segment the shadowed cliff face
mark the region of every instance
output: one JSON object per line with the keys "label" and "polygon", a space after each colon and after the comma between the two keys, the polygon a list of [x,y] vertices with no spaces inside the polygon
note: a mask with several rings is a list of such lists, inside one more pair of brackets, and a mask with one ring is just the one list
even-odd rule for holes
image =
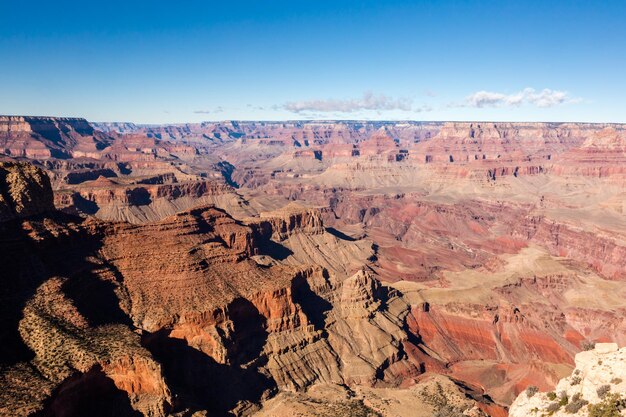
{"label": "shadowed cliff face", "polygon": [[74,118],[0,116],[0,147],[2,153],[15,157],[38,158],[57,158],[64,159],[76,156],[83,156],[98,152],[106,147],[110,142],[110,137],[94,130],[92,126],[84,119]]}
{"label": "shadowed cliff face", "polygon": [[21,416],[35,411],[43,415],[136,415],[141,412],[162,413],[169,402],[169,392],[163,381],[159,366],[141,346],[139,339],[130,329],[123,279],[115,269],[98,256],[102,237],[96,225],[88,225],[81,219],[54,212],[48,179],[42,171],[31,166],[0,164],[5,172],[3,190],[5,209],[13,217],[1,223],[0,255],[3,267],[1,293],[3,301],[0,312],[2,319],[2,379],[5,390],[2,395],[2,413],[12,410]]}
{"label": "shadowed cliff face", "polygon": [[132,408],[127,393],[117,388],[114,383],[97,365],[96,366],[84,374],[71,377],[66,380],[56,388],[49,400],[45,402],[43,410],[33,413],[33,417],[59,417],[88,416],[101,417],[142,417],[141,413]]}
{"label": "shadowed cliff face", "polygon": [[22,310],[26,302],[45,278],[44,268],[34,251],[37,244],[31,240],[18,219],[52,212],[54,208],[52,201],[52,192],[48,177],[40,170],[28,164],[12,163],[0,163],[0,239],[2,246],[3,283],[0,294],[3,301],[0,305],[0,316],[3,320],[3,324],[0,328],[3,342],[0,348],[0,364],[11,364],[32,358],[32,352],[25,346],[18,333],[17,326],[22,314]]}
{"label": "shadowed cliff face", "polygon": [[[143,343],[163,366],[163,372],[172,390],[174,397],[173,411],[193,410],[191,411],[210,410],[211,415],[222,416],[232,415],[231,410],[239,408],[245,408],[260,401],[263,396],[275,391],[275,383],[269,378],[261,373],[254,367],[242,368],[238,363],[226,364],[218,363],[211,357],[187,344],[185,340],[169,337],[164,331],[154,334],[145,336]],[[249,340],[258,345],[263,342],[262,338]],[[260,351],[254,352],[249,353],[258,355]],[[246,336],[244,328],[240,331]],[[248,349],[247,344],[240,347]]]}

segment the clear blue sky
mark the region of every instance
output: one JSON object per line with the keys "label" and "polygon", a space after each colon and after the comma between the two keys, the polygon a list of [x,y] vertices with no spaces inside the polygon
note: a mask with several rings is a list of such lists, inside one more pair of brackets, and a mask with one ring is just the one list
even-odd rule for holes
{"label": "clear blue sky", "polygon": [[626,1],[342,1],[157,1],[1,1],[0,39],[0,114],[81,116],[93,121],[125,121],[159,123],[235,119],[353,119],[609,121],[626,123]]}

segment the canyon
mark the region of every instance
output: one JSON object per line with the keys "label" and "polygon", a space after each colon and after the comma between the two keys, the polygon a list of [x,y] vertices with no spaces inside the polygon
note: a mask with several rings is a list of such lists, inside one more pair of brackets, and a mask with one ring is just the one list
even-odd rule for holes
{"label": "canyon", "polygon": [[[550,406],[547,394],[560,388],[577,369],[584,379],[602,379],[590,363],[602,354],[623,368],[626,319],[626,124],[550,123],[310,121],[231,121],[173,125],[138,125],[131,123],[96,123],[70,118],[0,116],[0,335],[0,415],[65,416],[474,416],[539,415]],[[597,402],[592,391],[583,389],[576,399]],[[621,382],[613,384],[615,393],[625,389]],[[542,392],[527,396],[528,386]]]}

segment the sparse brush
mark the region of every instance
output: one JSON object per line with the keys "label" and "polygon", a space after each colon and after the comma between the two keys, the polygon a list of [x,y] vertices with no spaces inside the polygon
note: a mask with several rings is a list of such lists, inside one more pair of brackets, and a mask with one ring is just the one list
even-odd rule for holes
{"label": "sparse brush", "polygon": [[434,412],[433,417],[459,417],[463,416],[463,412],[460,408],[449,405],[445,405]]}
{"label": "sparse brush", "polygon": [[581,349],[584,351],[589,351],[595,349],[595,342],[587,341],[586,341],[581,344]]}
{"label": "sparse brush", "polygon": [[565,407],[565,411],[572,414],[576,413],[584,406],[588,404],[587,400],[582,399],[582,395],[579,393],[575,393],[572,397],[569,403]]}
{"label": "sparse brush", "polygon": [[534,386],[528,386],[526,390],[526,394],[528,398],[530,398],[534,396],[538,391],[538,387]]}
{"label": "sparse brush", "polygon": [[596,392],[599,398],[604,399],[607,394],[611,391],[611,386],[607,384],[598,387],[596,391]]}
{"label": "sparse brush", "polygon": [[355,417],[383,417],[379,413],[366,406],[362,400],[349,401],[342,410],[347,412],[346,416]]}
{"label": "sparse brush", "polygon": [[611,393],[606,395],[606,396],[602,402],[596,404],[592,404],[588,406],[589,417],[621,417],[621,411],[626,409],[626,399],[622,398],[620,394]]}
{"label": "sparse brush", "polygon": [[546,409],[547,412],[552,413],[556,412],[557,411],[561,408],[561,405],[557,402],[552,402],[554,403],[550,403]]}

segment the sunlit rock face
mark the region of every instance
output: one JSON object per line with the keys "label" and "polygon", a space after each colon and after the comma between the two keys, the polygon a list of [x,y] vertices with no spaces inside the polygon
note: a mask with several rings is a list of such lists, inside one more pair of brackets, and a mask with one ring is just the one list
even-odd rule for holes
{"label": "sunlit rock face", "polygon": [[553,391],[534,393],[533,389],[520,394],[511,406],[509,414],[512,417],[523,417],[545,413],[557,416],[563,416],[574,415],[578,416],[599,415],[623,415],[624,403],[626,396],[626,348],[618,349],[618,345],[614,343],[599,343],[591,350],[579,353],[575,357],[575,368],[570,376],[560,380]]}
{"label": "sunlit rock face", "polygon": [[110,143],[108,137],[95,130],[85,119],[71,118],[0,116],[0,152],[13,157],[25,157],[31,159],[64,158],[75,156],[86,156],[90,154],[95,154]]}
{"label": "sunlit rock face", "polygon": [[43,171],[29,164],[22,163],[0,162],[0,221],[3,221],[31,216],[53,211],[54,207],[52,194],[52,190],[49,179]]}

